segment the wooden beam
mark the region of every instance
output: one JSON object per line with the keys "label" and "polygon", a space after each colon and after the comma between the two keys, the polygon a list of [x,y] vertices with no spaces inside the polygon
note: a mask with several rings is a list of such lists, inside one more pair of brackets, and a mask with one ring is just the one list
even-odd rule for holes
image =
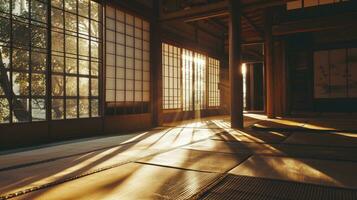
{"label": "wooden beam", "polygon": [[[229,15],[229,0],[225,0],[200,6],[193,7],[189,9],[181,10],[168,13],[161,13],[160,21],[164,22],[166,21],[181,20],[186,22],[190,22],[195,21],[223,16]],[[288,0],[260,0],[248,4],[242,5],[240,9],[244,12],[259,9],[263,9],[269,7],[280,5],[285,5]]]}
{"label": "wooden beam", "polygon": [[248,17],[243,14],[242,15],[242,19],[245,20],[250,27],[259,34],[259,35],[262,39],[264,36],[263,31],[259,30],[261,29],[255,25]]}
{"label": "wooden beam", "polygon": [[189,9],[172,12],[164,14],[163,13],[160,17],[160,21],[165,22],[163,21],[182,20],[188,22],[201,20],[219,16],[228,15],[228,1],[224,0],[226,1],[222,1],[215,3],[211,3],[203,6],[199,6],[193,7]]}
{"label": "wooden beam", "polygon": [[332,29],[344,28],[345,27],[356,26],[357,12],[353,12],[351,13],[347,13],[338,15],[319,18],[302,20],[291,22],[273,26],[272,28],[272,32],[274,36],[279,36],[297,33],[310,32],[314,32]]}

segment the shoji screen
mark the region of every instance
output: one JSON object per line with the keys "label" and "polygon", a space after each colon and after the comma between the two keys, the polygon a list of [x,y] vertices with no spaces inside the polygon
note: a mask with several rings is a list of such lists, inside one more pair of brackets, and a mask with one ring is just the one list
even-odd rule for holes
{"label": "shoji screen", "polygon": [[183,90],[183,110],[186,111],[193,110],[193,71],[194,67],[193,52],[189,50],[183,49],[182,52],[182,66],[183,86],[182,84]]}
{"label": "shoji screen", "polygon": [[220,73],[220,61],[216,59],[208,57],[208,106],[211,107],[216,107],[220,106],[220,93],[219,89]]}
{"label": "shoji screen", "polygon": [[106,34],[106,99],[107,105],[121,106],[122,105],[128,106],[133,105],[146,105],[150,100],[150,60],[149,55],[150,51],[149,46],[150,42],[149,23],[141,18],[128,13],[120,9],[110,6],[106,6],[106,26],[105,30]]}
{"label": "shoji screen", "polygon": [[194,57],[194,94],[195,110],[200,110],[205,108],[206,106],[206,57],[203,55],[195,52]]}
{"label": "shoji screen", "polygon": [[163,73],[162,71],[163,77],[163,109],[177,109],[181,108],[181,70],[181,48],[164,43],[162,45],[162,65]]}

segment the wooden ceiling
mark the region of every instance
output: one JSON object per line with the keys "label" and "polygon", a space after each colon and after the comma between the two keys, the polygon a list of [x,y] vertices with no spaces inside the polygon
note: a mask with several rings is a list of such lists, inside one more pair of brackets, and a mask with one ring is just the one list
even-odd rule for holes
{"label": "wooden ceiling", "polygon": [[[218,37],[225,41],[226,54],[228,51],[228,33],[229,11],[229,0],[162,0],[160,18],[162,22],[175,20],[179,20],[193,25],[213,36]],[[243,51],[249,54],[249,60],[263,60],[263,47],[262,47],[264,32],[264,21],[265,9],[272,6],[285,5],[288,0],[241,0],[242,9],[243,11],[241,19]]]}

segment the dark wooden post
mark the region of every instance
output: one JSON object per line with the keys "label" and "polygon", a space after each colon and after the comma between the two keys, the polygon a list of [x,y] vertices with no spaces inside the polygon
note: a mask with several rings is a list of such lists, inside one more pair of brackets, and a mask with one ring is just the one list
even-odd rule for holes
{"label": "dark wooden post", "polygon": [[241,71],[241,16],[242,8],[241,10],[240,0],[230,0],[230,4],[229,9],[230,13],[229,26],[229,75],[230,81],[231,103],[230,109],[231,119],[231,128],[243,128],[243,79]]}
{"label": "dark wooden post", "polygon": [[273,80],[274,82],[273,61],[273,48],[272,27],[272,15],[271,17],[272,12],[268,8],[265,14],[264,37],[264,47],[265,63],[264,61],[265,67],[265,75],[265,84],[266,104],[265,102],[266,108],[266,113],[268,118],[273,118],[275,117],[274,108],[274,85]]}
{"label": "dark wooden post", "polygon": [[159,1],[154,1],[154,10],[153,8],[154,16],[151,22],[151,61],[151,89],[152,99],[151,97],[152,105],[152,118],[153,126],[158,126],[162,124],[162,45],[161,36],[162,38],[161,30],[161,26],[159,20],[160,8]]}

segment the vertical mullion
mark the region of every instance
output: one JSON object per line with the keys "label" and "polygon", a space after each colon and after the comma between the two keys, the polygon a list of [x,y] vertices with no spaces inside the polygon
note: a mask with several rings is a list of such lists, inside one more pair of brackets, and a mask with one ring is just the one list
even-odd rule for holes
{"label": "vertical mullion", "polygon": [[9,122],[12,123],[13,123],[13,105],[14,93],[12,87],[13,89],[13,64],[12,60],[13,54],[13,16],[12,12],[13,8],[12,8],[13,3],[11,1],[10,3],[10,20],[9,18],[10,24],[10,43],[9,41],[10,49],[10,63],[9,70],[11,91],[13,91],[10,94],[9,110],[10,112],[9,116],[10,118]]}
{"label": "vertical mullion", "polygon": [[349,77],[348,79],[349,75],[349,68],[348,70],[349,66],[349,57],[348,48],[346,48],[346,58],[345,60],[346,64],[346,68],[345,72],[346,76],[346,98],[350,97],[349,96]]}
{"label": "vertical mullion", "polygon": [[126,109],[127,101],[127,86],[126,88],[127,81],[127,76],[126,78],[127,72],[127,65],[126,61],[127,57],[126,55],[127,55],[126,51],[127,47],[126,40],[127,35],[125,34],[127,34],[126,25],[127,20],[126,19],[127,15],[124,11],[124,20],[123,24],[124,28],[124,105],[125,115],[127,112],[127,107]]}
{"label": "vertical mullion", "polygon": [[[140,64],[141,66],[141,92],[140,90],[141,96],[141,111],[142,113],[146,112],[144,110],[144,65],[143,67],[144,61],[144,29],[143,24],[144,26],[144,20],[142,19],[140,19],[141,25],[140,30],[141,28],[141,37],[140,41],[141,45],[141,49],[137,50],[139,51],[140,50],[142,55],[141,56]],[[150,63],[151,63],[151,60],[147,61]],[[151,74],[151,72],[148,73]],[[134,41],[135,43],[135,38]],[[151,75],[150,78],[151,80]],[[149,93],[151,92],[150,90]],[[134,45],[135,47],[135,44]]]}
{"label": "vertical mullion", "polygon": [[29,107],[28,112],[29,117],[28,119],[30,123],[32,120],[32,66],[31,62],[32,56],[32,43],[31,45],[32,37],[32,18],[31,14],[32,8],[32,0],[28,0],[29,5],[28,23],[30,34],[30,38],[28,42],[29,48],[29,59],[28,61],[29,71],[27,72],[29,77],[29,83],[28,81],[29,86],[28,90],[29,94],[27,98],[28,98],[28,104],[29,102],[28,109]]}
{"label": "vertical mullion", "polygon": [[181,106],[181,110],[183,110],[183,77],[184,79],[183,74],[183,69],[182,54],[182,48],[179,48],[178,59],[179,63],[178,63],[180,75],[181,75],[179,81],[179,83],[181,87],[179,93],[180,91],[180,95],[181,103],[180,101]]}
{"label": "vertical mullion", "polygon": [[47,77],[46,78],[46,109],[47,107],[46,114],[46,118],[48,121],[52,120],[52,114],[51,116],[52,106],[52,95],[51,91],[52,85],[51,77],[52,71],[52,57],[51,53],[52,45],[51,40],[52,42],[51,27],[52,14],[51,11],[52,7],[51,1],[48,1],[47,8],[47,54],[46,67],[47,65],[46,73]]}
{"label": "vertical mullion", "polygon": [[78,119],[80,115],[79,112],[79,103],[81,96],[80,98],[80,94],[79,85],[80,85],[79,78],[79,30],[79,25],[78,20],[79,22],[78,11],[78,0],[76,0],[76,34],[75,34],[77,38],[76,37],[77,53],[76,57],[77,69],[76,75],[77,81],[77,98],[76,96],[77,104],[77,117]]}
{"label": "vertical mullion", "polygon": [[62,33],[61,33],[63,37],[63,50],[62,54],[64,63],[61,76],[62,74],[63,88],[63,94],[61,98],[62,99],[63,107],[63,119],[67,119],[67,101],[66,80],[66,67],[67,63],[66,56],[67,58],[66,43],[66,25],[65,21],[67,13],[65,10],[65,4],[64,1],[62,6],[63,18],[63,26]]}
{"label": "vertical mullion", "polygon": [[134,65],[132,70],[133,74],[132,87],[133,85],[133,102],[134,106],[133,110],[135,114],[137,112],[136,107],[137,109],[136,105],[135,94],[135,77],[136,79],[135,74],[136,68],[135,63],[136,65],[135,48],[135,16],[133,16],[133,25],[132,23],[133,34],[130,36],[133,38],[133,42],[132,51],[131,49],[133,56],[131,59],[133,59],[133,65]]}
{"label": "vertical mullion", "polygon": [[[92,83],[91,66],[92,60],[91,44],[92,40],[91,29],[91,21],[92,23],[91,14],[91,1],[88,1],[88,7],[89,5],[88,12],[89,30],[88,34],[89,46],[89,56],[88,54],[89,66],[89,93],[87,98],[88,100],[88,117],[92,117],[92,108],[91,104],[92,98]],[[99,76],[97,80],[97,84],[99,87]],[[99,49],[99,43],[100,41],[98,39],[98,51]],[[99,58],[99,52],[97,52]],[[98,75],[99,73],[99,67],[98,69]],[[80,14],[78,13],[77,13],[78,15]],[[99,26],[99,21],[98,24]],[[98,94],[99,96],[99,91]],[[98,62],[99,64],[99,61]],[[98,111],[99,113],[99,110]]]}
{"label": "vertical mullion", "polygon": [[118,113],[118,109],[116,108],[117,98],[117,75],[116,77],[117,73],[117,22],[116,24],[117,16],[117,12],[116,8],[113,7],[114,11],[114,31],[114,43],[113,41],[114,49],[114,100],[115,104],[114,109],[114,113],[116,114]]}
{"label": "vertical mullion", "polygon": [[195,74],[196,76],[195,69],[196,69],[194,60],[195,57],[193,56],[195,56],[193,52],[190,52],[191,56],[194,59],[192,60],[190,61],[192,74],[192,84],[191,88],[192,100],[192,109],[194,112],[195,108],[195,78],[196,80]]}

